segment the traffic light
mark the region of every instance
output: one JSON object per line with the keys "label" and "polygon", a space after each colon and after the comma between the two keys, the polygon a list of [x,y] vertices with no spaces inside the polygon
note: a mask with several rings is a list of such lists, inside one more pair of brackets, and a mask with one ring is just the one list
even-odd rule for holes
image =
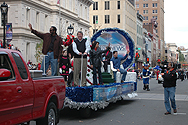
{"label": "traffic light", "polygon": [[137,50],[136,53],[135,58],[136,60],[139,59],[140,56]]}
{"label": "traffic light", "polygon": [[181,64],[178,64],[178,68],[180,69],[181,68]]}
{"label": "traffic light", "polygon": [[146,61],[148,64],[149,62],[149,58],[147,56]]}
{"label": "traffic light", "polygon": [[141,50],[141,48],[138,48],[136,47],[137,50]]}

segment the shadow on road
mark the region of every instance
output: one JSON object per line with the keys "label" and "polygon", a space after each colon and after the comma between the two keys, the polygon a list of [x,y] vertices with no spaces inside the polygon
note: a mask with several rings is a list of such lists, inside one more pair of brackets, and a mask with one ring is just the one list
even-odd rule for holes
{"label": "shadow on road", "polygon": [[[104,116],[105,115],[111,112],[113,112],[113,110],[115,110],[122,107],[122,106],[129,105],[137,100],[119,100],[121,101],[117,101],[116,103],[111,103],[104,109],[100,109],[96,111],[92,110],[91,112],[91,116],[88,118],[86,119],[90,120],[88,119],[93,119]],[[79,111],[81,110],[73,109],[71,109],[67,107],[63,109],[60,113],[60,120],[74,120],[72,119],[76,120],[85,119],[83,118],[81,113],[84,113]]]}

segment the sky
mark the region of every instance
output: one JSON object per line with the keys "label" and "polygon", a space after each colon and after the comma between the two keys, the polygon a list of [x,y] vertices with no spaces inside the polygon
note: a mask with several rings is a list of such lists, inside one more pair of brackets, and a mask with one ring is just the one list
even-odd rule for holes
{"label": "sky", "polygon": [[164,0],[164,8],[165,12],[164,17],[164,28],[165,42],[168,43],[176,43],[177,46],[183,46],[188,49],[188,0]]}

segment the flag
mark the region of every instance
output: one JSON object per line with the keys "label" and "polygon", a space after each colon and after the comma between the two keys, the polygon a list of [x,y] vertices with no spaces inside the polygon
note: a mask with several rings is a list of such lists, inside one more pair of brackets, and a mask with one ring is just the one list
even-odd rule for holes
{"label": "flag", "polygon": [[57,0],[57,4],[60,4],[60,0]]}

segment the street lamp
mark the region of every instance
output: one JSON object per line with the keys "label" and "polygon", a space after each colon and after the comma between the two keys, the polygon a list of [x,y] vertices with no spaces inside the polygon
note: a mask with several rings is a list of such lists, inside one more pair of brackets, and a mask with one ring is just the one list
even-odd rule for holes
{"label": "street lamp", "polygon": [[71,23],[69,27],[68,25],[67,32],[67,33],[72,35],[74,32],[74,27],[72,25],[71,27]]}
{"label": "street lamp", "polygon": [[3,28],[4,26],[3,34],[3,38],[4,36],[3,41],[3,46],[5,49],[5,39],[6,41],[5,36],[5,24],[6,26],[5,21],[5,17],[7,14],[8,10],[8,6],[9,5],[5,4],[5,1],[2,5],[1,3],[1,12],[3,16]]}

